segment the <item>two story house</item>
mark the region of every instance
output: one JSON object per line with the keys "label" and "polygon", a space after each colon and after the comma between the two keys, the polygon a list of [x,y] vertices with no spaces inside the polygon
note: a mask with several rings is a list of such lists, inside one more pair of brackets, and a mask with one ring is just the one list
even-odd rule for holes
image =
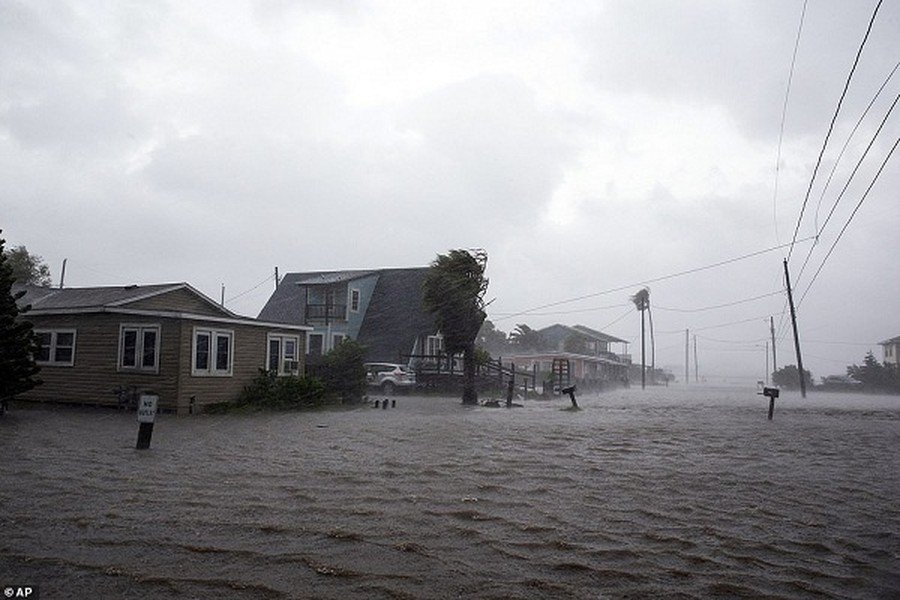
{"label": "two story house", "polygon": [[307,357],[310,363],[348,338],[358,341],[366,350],[367,360],[373,362],[398,362],[410,354],[436,354],[442,348],[442,339],[435,328],[433,317],[424,309],[422,286],[428,267],[286,273],[258,316],[259,320],[309,327]]}
{"label": "two story house", "polygon": [[536,371],[545,375],[551,372],[554,360],[565,360],[569,366],[571,378],[589,386],[603,385],[610,382],[621,382],[627,379],[631,358],[626,354],[617,354],[611,351],[611,344],[620,344],[627,349],[627,341],[609,335],[581,325],[571,326],[555,324],[537,331],[542,341],[542,346],[539,350],[516,354],[507,358],[519,368]]}

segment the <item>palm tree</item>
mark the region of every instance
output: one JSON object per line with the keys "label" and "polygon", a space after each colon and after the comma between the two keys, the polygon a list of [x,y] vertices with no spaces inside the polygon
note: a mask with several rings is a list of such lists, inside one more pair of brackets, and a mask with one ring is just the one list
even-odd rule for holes
{"label": "palm tree", "polygon": [[[642,389],[645,389],[646,381],[646,371],[645,348],[644,342],[645,338],[644,327],[644,311],[649,311],[650,306],[649,295],[649,289],[645,287],[638,291],[635,295],[631,297],[631,301],[635,304],[636,308],[641,312],[641,379]],[[651,329],[651,344],[653,343],[652,316],[650,317]],[[653,361],[655,364],[655,351],[652,351],[653,357]]]}
{"label": "palm tree", "polygon": [[486,317],[484,297],[489,281],[484,275],[488,256],[483,250],[452,250],[446,255],[439,255],[432,263],[423,282],[423,302],[428,311],[434,315],[436,328],[443,334],[445,349],[450,354],[463,353],[463,404],[477,404],[478,399],[475,383],[476,358],[475,343],[478,333]]}
{"label": "palm tree", "polygon": [[510,343],[521,350],[530,350],[535,351],[540,349],[543,345],[543,336],[537,331],[525,324],[517,324],[515,328],[509,335]]}

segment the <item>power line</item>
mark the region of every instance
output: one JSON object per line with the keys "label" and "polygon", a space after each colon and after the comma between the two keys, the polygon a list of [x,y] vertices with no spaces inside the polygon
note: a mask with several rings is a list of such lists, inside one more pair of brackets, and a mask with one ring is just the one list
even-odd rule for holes
{"label": "power line", "polygon": [[662,307],[658,305],[653,308],[656,310],[669,311],[673,312],[688,313],[704,312],[707,311],[730,307],[762,299],[781,294],[784,290],[783,288],[769,293],[760,295],[753,297],[722,304],[699,308],[685,309]]}
{"label": "power line", "polygon": [[226,300],[226,304],[229,303],[254,291],[264,284],[268,283],[274,279],[274,274],[271,274],[263,280],[251,288],[240,293],[227,299]]}
{"label": "power line", "polygon": [[900,143],[900,138],[899,136],[891,148],[860,200],[855,207],[833,243],[800,299],[798,306],[801,304],[829,258],[852,220],[873,187],[894,151]]}
{"label": "power line", "polygon": [[[865,159],[892,112],[900,99],[900,94],[898,94],[886,113],[879,126],[873,135],[869,143],[850,174],[846,182],[832,206],[827,217],[821,228],[817,232],[817,240],[833,215],[838,204],[843,197],[852,182],[862,163]],[[798,275],[798,280],[802,275],[812,254],[815,244],[810,249]]]}
{"label": "power line", "polygon": [[650,284],[716,268],[755,257],[787,247],[795,243],[800,243],[813,240],[814,235],[788,244],[781,244],[740,256],[729,259],[651,279],[602,291],[540,305],[523,311],[508,314],[497,321],[535,313],[537,311],[604,295],[623,291]]}
{"label": "power line", "polygon": [[786,119],[788,104],[797,55],[808,2],[808,0],[804,0],[792,55],[785,95],[783,104],[776,159],[774,188],[773,195],[773,216],[776,241],[778,241],[777,212],[777,206],[778,186],[780,170],[781,156]]}
{"label": "power line", "polygon": [[801,209],[793,235],[788,254],[787,260],[790,261],[793,248],[812,189],[813,185],[825,151],[843,102],[858,64],[864,47],[869,36],[879,9],[884,0],[879,0],[875,8],[847,78],[821,148],[802,204]]}
{"label": "power line", "polygon": [[821,229],[818,226],[818,218],[819,210],[835,173],[840,162],[851,141],[867,115],[900,66],[900,61],[898,61],[883,82],[860,116],[847,138],[836,158],[823,188],[815,214],[816,231],[820,234],[825,225],[824,223]]}

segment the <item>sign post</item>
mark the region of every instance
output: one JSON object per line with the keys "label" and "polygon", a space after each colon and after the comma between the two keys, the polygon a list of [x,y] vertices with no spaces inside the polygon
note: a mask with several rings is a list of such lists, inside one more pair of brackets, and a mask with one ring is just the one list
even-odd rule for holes
{"label": "sign post", "polygon": [[136,449],[148,449],[150,445],[155,417],[157,412],[158,396],[154,395],[141,395],[138,400],[137,415],[137,420],[139,424],[139,428]]}

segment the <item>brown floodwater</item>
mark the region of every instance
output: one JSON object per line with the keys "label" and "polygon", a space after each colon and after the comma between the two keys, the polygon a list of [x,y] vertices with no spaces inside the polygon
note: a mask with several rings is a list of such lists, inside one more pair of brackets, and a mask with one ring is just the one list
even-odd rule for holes
{"label": "brown floodwater", "polygon": [[37,585],[42,599],[223,598],[227,599],[588,598],[900,598],[900,398],[838,394],[782,395],[772,421],[766,420],[767,400],[750,390],[700,388],[634,389],[577,398],[582,411],[569,410],[569,399],[521,401],[521,408],[462,407],[457,399],[398,396],[396,407],[297,413],[181,417],[159,415],[150,450],[134,450],[138,430],[134,414],[83,408],[18,408],[0,420],[0,585]]}

